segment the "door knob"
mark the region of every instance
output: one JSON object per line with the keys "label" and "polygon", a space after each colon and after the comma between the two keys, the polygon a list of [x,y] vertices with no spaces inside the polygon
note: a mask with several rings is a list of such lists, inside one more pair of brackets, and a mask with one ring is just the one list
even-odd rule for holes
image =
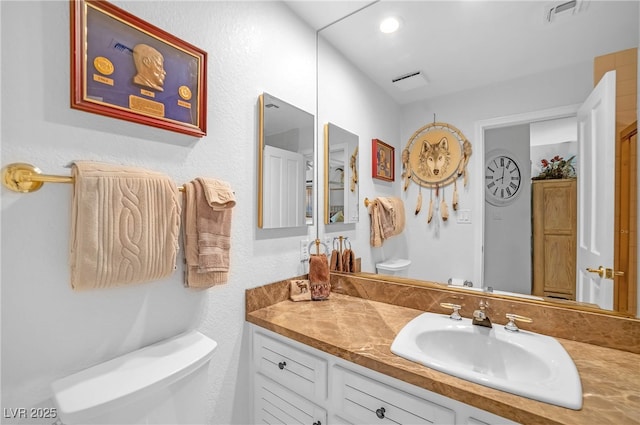
{"label": "door knob", "polygon": [[624,276],[624,272],[622,271],[614,271],[613,269],[609,268],[605,268],[601,266],[600,265],[598,269],[587,268],[586,270],[589,272],[593,273],[597,273],[601,278],[603,277],[607,279],[611,279],[613,280],[615,276]]}
{"label": "door knob", "polygon": [[599,268],[598,269],[586,268],[587,271],[591,273],[597,273],[601,278],[604,277],[605,273],[605,269],[603,266],[599,266]]}

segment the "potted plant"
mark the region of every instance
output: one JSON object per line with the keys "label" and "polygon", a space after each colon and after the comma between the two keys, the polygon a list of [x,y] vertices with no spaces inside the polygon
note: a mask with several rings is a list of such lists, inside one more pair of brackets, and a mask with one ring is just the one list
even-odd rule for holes
{"label": "potted plant", "polygon": [[541,160],[542,169],[539,175],[532,178],[533,180],[556,179],[565,179],[576,178],[576,173],[575,168],[572,163],[576,156],[574,155],[567,159],[565,159],[557,155],[549,160],[545,159]]}

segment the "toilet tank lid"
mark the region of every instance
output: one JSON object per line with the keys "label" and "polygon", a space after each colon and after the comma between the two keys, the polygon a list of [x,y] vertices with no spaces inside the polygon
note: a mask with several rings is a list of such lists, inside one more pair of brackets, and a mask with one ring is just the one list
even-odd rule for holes
{"label": "toilet tank lid", "polygon": [[380,269],[389,270],[399,270],[403,269],[407,267],[411,264],[411,261],[407,259],[392,259],[376,264],[376,268]]}
{"label": "toilet tank lid", "polygon": [[58,412],[62,421],[74,422],[79,419],[89,418],[105,413],[124,401],[128,402],[158,388],[165,387],[188,375],[210,360],[217,345],[215,341],[196,331],[190,331],[94,366],[56,381],[52,383],[53,398],[58,408]]}

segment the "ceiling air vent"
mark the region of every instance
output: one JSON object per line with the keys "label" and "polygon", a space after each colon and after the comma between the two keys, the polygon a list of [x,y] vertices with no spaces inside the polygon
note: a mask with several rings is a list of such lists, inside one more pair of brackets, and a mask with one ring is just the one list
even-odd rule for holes
{"label": "ceiling air vent", "polygon": [[567,17],[573,16],[580,12],[586,8],[586,0],[572,0],[568,1],[564,1],[545,4],[544,15],[544,23],[552,23]]}
{"label": "ceiling air vent", "polygon": [[421,71],[417,71],[411,73],[400,76],[393,79],[392,80],[393,85],[399,89],[405,91],[418,88],[427,85],[427,81]]}

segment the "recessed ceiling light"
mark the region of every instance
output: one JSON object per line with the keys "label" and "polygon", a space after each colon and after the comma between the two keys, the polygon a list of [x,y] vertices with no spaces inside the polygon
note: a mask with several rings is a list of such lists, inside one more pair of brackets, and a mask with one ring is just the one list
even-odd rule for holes
{"label": "recessed ceiling light", "polygon": [[379,27],[381,32],[386,33],[384,34],[392,33],[398,30],[400,26],[400,21],[398,18],[394,17],[389,17],[387,18],[386,18],[381,22]]}

